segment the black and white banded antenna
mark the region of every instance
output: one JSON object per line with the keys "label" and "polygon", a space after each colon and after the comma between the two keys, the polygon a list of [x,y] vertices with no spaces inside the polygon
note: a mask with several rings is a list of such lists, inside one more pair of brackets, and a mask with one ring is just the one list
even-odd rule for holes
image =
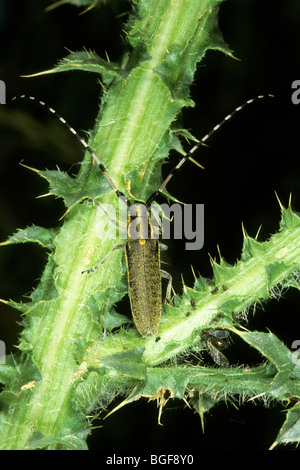
{"label": "black and white banded antenna", "polygon": [[247,106],[252,104],[257,101],[270,97],[275,97],[271,94],[266,94],[264,95],[259,95],[256,97],[248,100],[244,103],[236,108],[222,120],[209,132],[194,145],[171,171],[165,179],[159,189],[154,193],[150,196],[146,203],[147,207],[152,201],[154,201],[158,195],[162,192],[168,183],[174,175],[182,166],[188,159],[192,157],[195,152],[216,132],[228,121],[241,111]]}
{"label": "black and white banded antenna", "polygon": [[89,145],[65,119],[55,110],[43,101],[40,100],[33,96],[23,95],[12,97],[12,101],[19,100],[23,99],[28,101],[32,101],[44,107],[51,113],[58,118],[61,123],[73,134],[86,151],[88,151],[94,160],[98,165],[100,169],[105,175],[116,194],[123,199],[125,203],[129,204],[126,196],[116,186],[114,182],[107,171],[106,168]]}

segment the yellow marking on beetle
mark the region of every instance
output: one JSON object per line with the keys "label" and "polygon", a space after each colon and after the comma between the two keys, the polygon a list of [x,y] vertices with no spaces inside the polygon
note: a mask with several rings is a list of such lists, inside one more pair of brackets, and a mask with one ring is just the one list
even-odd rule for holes
{"label": "yellow marking on beetle", "polygon": [[36,386],[37,382],[34,380],[20,387],[21,391],[31,390],[32,392],[32,389]]}

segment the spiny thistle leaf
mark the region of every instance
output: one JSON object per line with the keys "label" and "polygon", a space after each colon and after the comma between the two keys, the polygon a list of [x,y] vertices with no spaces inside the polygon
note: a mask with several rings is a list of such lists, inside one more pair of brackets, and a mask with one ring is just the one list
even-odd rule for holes
{"label": "spiny thistle leaf", "polygon": [[11,244],[26,243],[30,242],[37,243],[46,248],[53,248],[53,241],[58,231],[57,229],[47,229],[42,227],[36,226],[31,226],[24,229],[20,229],[13,235],[8,238],[7,241],[0,243],[0,246],[3,246]]}
{"label": "spiny thistle leaf", "polygon": [[300,443],[300,405],[298,405],[293,407],[293,408],[288,410],[286,415],[286,419],[275,441],[269,449],[274,449],[277,445],[281,444],[294,443]]}

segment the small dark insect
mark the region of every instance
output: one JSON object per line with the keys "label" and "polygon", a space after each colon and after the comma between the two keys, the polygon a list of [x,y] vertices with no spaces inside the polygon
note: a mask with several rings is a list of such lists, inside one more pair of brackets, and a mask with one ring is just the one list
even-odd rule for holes
{"label": "small dark insect", "polygon": [[161,337],[157,336],[159,337],[156,337],[155,342],[156,342],[160,341]]}
{"label": "small dark insect", "polygon": [[212,329],[205,330],[202,334],[202,339],[205,341],[207,350],[214,361],[217,364],[224,367],[228,367],[229,363],[228,359],[220,352],[227,348],[229,340],[229,334],[226,330],[220,329],[216,329],[210,328]]}
{"label": "small dark insect", "polygon": [[193,309],[194,309],[196,305],[195,306],[195,302],[194,299],[191,299],[190,302],[191,305]]}
{"label": "small dark insect", "polygon": [[219,288],[217,287],[215,287],[215,289],[211,291],[211,294],[216,294],[218,292]]}
{"label": "small dark insect", "polygon": [[221,313],[217,314],[217,315],[213,320],[214,322],[218,322],[220,319],[224,318],[224,314],[222,313]]}
{"label": "small dark insect", "polygon": [[191,312],[187,312],[186,315],[186,317],[189,317],[191,314]]}
{"label": "small dark insect", "polygon": [[228,289],[226,285],[222,285],[222,287],[223,291],[227,291]]}
{"label": "small dark insect", "polygon": [[209,279],[206,279],[207,284],[211,286],[214,286],[215,284],[215,282]]}

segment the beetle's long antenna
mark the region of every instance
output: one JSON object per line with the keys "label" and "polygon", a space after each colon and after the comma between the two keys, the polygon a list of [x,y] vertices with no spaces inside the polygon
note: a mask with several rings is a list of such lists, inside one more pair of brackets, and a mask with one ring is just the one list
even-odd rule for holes
{"label": "beetle's long antenna", "polygon": [[98,165],[100,169],[105,175],[109,182],[113,190],[114,190],[118,197],[121,197],[128,205],[129,203],[126,197],[123,192],[119,191],[106,169],[95,153],[83,138],[78,134],[74,128],[70,126],[66,120],[60,115],[51,107],[44,102],[32,96],[22,95],[16,96],[11,100],[13,101],[19,99],[24,99],[29,101],[33,101],[40,105],[44,107],[50,112],[57,117],[60,121],[76,138],[86,151],[88,151],[94,160]]}
{"label": "beetle's long antenna", "polygon": [[258,100],[263,99],[267,97],[274,97],[270,94],[265,95],[260,95],[254,98],[250,99],[243,104],[237,107],[234,111],[229,114],[221,121],[208,133],[195,145],[192,148],[179,162],[171,171],[163,182],[159,189],[149,197],[146,203],[147,207],[152,201],[154,201],[158,195],[162,192],[170,180],[174,175],[182,166],[200,147],[202,145],[217,131],[223,126],[223,124],[229,120],[236,114],[242,110],[247,106],[257,101]]}

